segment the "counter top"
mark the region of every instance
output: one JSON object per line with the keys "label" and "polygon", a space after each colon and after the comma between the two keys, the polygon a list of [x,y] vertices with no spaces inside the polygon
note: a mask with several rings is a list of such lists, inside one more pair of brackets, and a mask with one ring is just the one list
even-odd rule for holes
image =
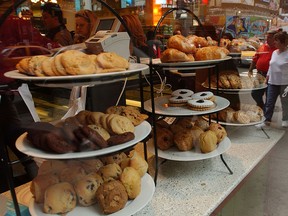
{"label": "counter top", "polygon": [[249,173],[265,156],[280,139],[286,131],[278,129],[269,129],[265,130],[270,137],[269,139],[262,130],[258,130],[253,126],[247,127],[227,127],[228,136],[232,143],[231,147],[223,156],[227,164],[233,172],[232,176],[221,160],[220,156],[213,158],[200,161],[185,162],[167,161],[160,165],[156,189],[152,201],[143,209],[133,216],[147,215],[162,216],[188,215],[199,216],[211,215],[215,210],[239,184]]}
{"label": "counter top", "polygon": [[[270,137],[269,139],[262,130],[257,130],[253,125],[246,127],[227,127],[228,136],[232,143],[231,147],[223,156],[227,164],[233,172],[232,176],[221,160],[220,155],[214,158],[198,161],[187,162],[171,161],[166,161],[160,165],[156,189],[153,197],[150,203],[133,216],[151,215],[158,216],[187,215],[200,216],[211,215],[217,208],[241,182],[249,173],[265,156],[280,139],[286,131],[278,129],[269,129],[265,130]],[[18,188],[17,187],[19,203],[28,205],[29,201],[32,196],[29,190],[29,183]],[[9,195],[8,191],[5,195]]]}

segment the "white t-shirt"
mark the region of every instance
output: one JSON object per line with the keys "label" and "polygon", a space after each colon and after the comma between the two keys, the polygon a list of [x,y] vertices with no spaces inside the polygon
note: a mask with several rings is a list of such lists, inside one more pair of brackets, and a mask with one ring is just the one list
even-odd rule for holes
{"label": "white t-shirt", "polygon": [[281,53],[280,54],[278,49],[272,53],[271,61],[270,59],[269,69],[267,74],[269,77],[268,83],[270,84],[277,85],[288,85],[288,49],[285,51]]}

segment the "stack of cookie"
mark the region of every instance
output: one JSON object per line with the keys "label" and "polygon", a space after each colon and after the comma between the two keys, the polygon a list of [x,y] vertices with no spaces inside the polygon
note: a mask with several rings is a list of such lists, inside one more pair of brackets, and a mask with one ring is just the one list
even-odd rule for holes
{"label": "stack of cookie", "polygon": [[22,59],[16,66],[20,73],[23,73],[29,75],[42,77],[45,76],[55,76],[78,75],[92,74],[103,73],[121,71],[125,70],[129,68],[129,62],[124,58],[113,52],[107,52],[96,55],[93,54],[89,55],[77,50],[68,50],[64,52],[52,57],[44,56],[35,56],[27,58]]}

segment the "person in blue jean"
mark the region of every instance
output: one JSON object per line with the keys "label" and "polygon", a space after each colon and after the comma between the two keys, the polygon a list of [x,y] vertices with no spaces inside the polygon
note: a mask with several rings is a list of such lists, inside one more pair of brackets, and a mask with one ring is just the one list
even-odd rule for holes
{"label": "person in blue jean", "polygon": [[271,122],[274,111],[275,104],[279,95],[282,107],[282,127],[288,127],[288,98],[287,94],[288,88],[288,47],[287,49],[288,41],[288,36],[286,31],[275,33],[274,38],[274,44],[277,49],[273,53],[270,62],[269,69],[267,75],[266,80],[268,84],[267,90],[267,94],[264,112],[265,122],[261,124],[257,125],[257,127],[269,126]]}

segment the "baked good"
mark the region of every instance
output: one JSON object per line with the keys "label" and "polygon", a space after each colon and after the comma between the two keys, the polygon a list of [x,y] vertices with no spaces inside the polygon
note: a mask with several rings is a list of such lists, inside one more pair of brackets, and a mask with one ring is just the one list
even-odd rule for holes
{"label": "baked good", "polygon": [[141,178],[139,173],[132,167],[126,167],[120,176],[120,180],[124,186],[128,195],[129,200],[130,199],[134,199],[140,194],[141,190]]}
{"label": "baked good", "polygon": [[49,173],[48,174],[38,175],[33,179],[30,186],[30,190],[33,195],[34,199],[36,203],[43,203],[44,201],[44,196],[46,189],[50,186],[54,184],[59,183],[59,179],[56,175]]}
{"label": "baked good", "polygon": [[[113,115],[113,117],[109,119],[108,123],[112,133],[115,134],[121,134],[127,132],[135,133],[134,132],[135,128],[133,124],[127,117],[114,114],[107,114],[109,115]],[[104,127],[105,129],[105,126]]]}
{"label": "baked good", "polygon": [[148,169],[148,164],[146,160],[142,157],[141,157],[137,151],[133,151],[131,156],[130,157],[129,166],[133,168],[139,173],[140,177],[144,176]]}
{"label": "baked good", "polygon": [[199,141],[200,133],[201,135],[204,131],[204,130],[197,126],[194,126],[189,130],[192,136],[193,146],[199,146]]}
{"label": "baked good", "polygon": [[30,73],[40,77],[45,75],[42,69],[42,62],[43,62],[49,59],[49,57],[48,56],[40,55],[36,55],[38,56],[33,56],[29,61],[28,66],[29,64],[29,71]]}
{"label": "baked good", "polygon": [[48,174],[55,175],[59,175],[63,169],[67,168],[68,166],[66,162],[62,160],[46,160],[42,162],[38,170],[38,175],[43,175]]}
{"label": "baked good", "polygon": [[204,131],[208,129],[209,127],[209,122],[202,118],[197,118],[195,121],[194,126],[196,126],[200,128]]}
{"label": "baked good", "polygon": [[235,74],[229,74],[228,73],[227,78],[230,83],[230,87],[233,89],[241,89],[242,87],[242,85],[241,80],[239,76]]}
{"label": "baked good", "polygon": [[95,72],[95,68],[94,64],[90,58],[84,53],[78,50],[66,50],[61,57],[61,62],[67,74],[71,75],[75,75],[92,74]]}
{"label": "baked good", "polygon": [[218,123],[212,122],[211,124],[210,122],[209,130],[213,131],[213,133],[214,131],[217,137],[217,144],[219,144],[226,136],[227,138],[227,133],[224,127]]}
{"label": "baked good", "polygon": [[193,137],[190,132],[189,130],[183,130],[174,134],[174,142],[179,150],[182,151],[188,151],[192,149],[193,147]]}
{"label": "baked good", "polygon": [[110,136],[109,132],[102,127],[98,125],[96,125],[92,124],[94,125],[89,125],[87,126],[94,130],[98,132],[100,136],[101,135],[105,141],[107,141],[110,137]]}
{"label": "baked good", "polygon": [[96,192],[98,188],[102,183],[103,185],[103,180],[100,175],[99,175],[96,173],[90,173],[82,178],[76,182],[75,181],[74,188],[77,195],[78,201],[78,203],[82,206],[88,206],[92,205],[97,202],[96,197]]}
{"label": "baked good", "polygon": [[215,106],[214,102],[210,101],[212,100],[195,99],[192,99],[187,101],[188,107],[193,110],[199,111],[208,110],[214,108]]}
{"label": "baked good", "polygon": [[59,178],[61,182],[68,182],[72,184],[79,180],[85,176],[86,176],[86,173],[83,167],[81,166],[70,166],[68,167],[63,169],[59,175]]}
{"label": "baked good", "polygon": [[166,150],[173,146],[174,145],[173,140],[173,134],[169,129],[161,127],[157,127],[156,129],[157,133],[157,147],[161,150]]}
{"label": "baked good", "polygon": [[175,124],[172,125],[177,125],[181,126],[182,129],[189,129],[193,127],[194,123],[194,118],[192,117],[181,117],[183,118],[178,118]]}
{"label": "baked good", "polygon": [[202,91],[200,92],[194,93],[191,97],[191,99],[197,99],[210,100],[214,101],[213,99],[214,95],[213,92],[209,91]]}
{"label": "baked good", "polygon": [[31,58],[32,57],[27,57],[29,58],[24,58],[19,61],[16,65],[16,69],[20,71],[19,72],[30,75],[35,75],[32,70],[32,72],[29,71],[29,62]]}
{"label": "baked good", "polygon": [[51,57],[46,60],[42,62],[42,69],[45,75],[48,76],[56,76],[56,75],[53,70],[52,67],[52,66],[54,59],[55,58]]}
{"label": "baked good", "polygon": [[169,104],[169,106],[173,106],[177,107],[181,106],[185,106],[187,105],[187,101],[191,99],[191,97],[175,96],[170,97],[168,98]]}
{"label": "baked good", "polygon": [[195,93],[191,90],[187,89],[176,89],[178,90],[174,90],[171,94],[171,96],[179,96],[186,97],[190,97]]}
{"label": "baked good", "polygon": [[51,214],[63,214],[73,210],[76,206],[77,200],[76,194],[72,184],[71,184],[67,182],[62,182],[55,184],[48,187],[45,192],[44,202],[43,209],[44,213]]}
{"label": "baked good", "polygon": [[116,163],[116,164],[120,164],[121,162],[127,158],[128,158],[126,154],[123,152],[115,154],[108,156],[102,157],[101,160],[102,161],[104,165]]}
{"label": "baked good", "polygon": [[239,110],[235,112],[234,113],[234,117],[237,122],[243,124],[248,124],[250,122],[250,118],[249,117],[244,111],[240,110]]}
{"label": "baked good", "polygon": [[195,59],[196,61],[211,60],[222,59],[226,57],[229,53],[229,52],[226,48],[222,47],[214,46],[210,46],[206,47],[198,48],[197,51],[195,55]]}
{"label": "baked good", "polygon": [[56,75],[61,76],[66,76],[67,74],[65,69],[62,64],[61,59],[64,54],[65,53],[61,53],[55,56],[53,56],[53,61],[51,66],[54,73],[56,73]]}
{"label": "baked good", "polygon": [[102,177],[105,182],[113,180],[117,180],[122,172],[122,170],[120,166],[116,163],[111,163],[113,164],[109,164],[105,165],[98,170],[98,174]]}
{"label": "baked good", "polygon": [[107,141],[108,145],[111,146],[125,143],[130,141],[134,139],[135,138],[135,134],[131,132],[125,132],[121,134],[115,134],[110,137]]}
{"label": "baked good", "polygon": [[82,166],[87,174],[88,173],[96,172],[103,166],[104,166],[103,162],[99,159],[95,158],[97,159],[83,159],[81,160]]}
{"label": "baked good", "polygon": [[[129,68],[129,64],[128,60],[117,54],[113,52],[104,52],[97,55],[97,60],[96,58],[97,63],[100,67],[104,69],[102,72],[105,72],[105,68],[107,72],[110,71],[116,71],[125,70]],[[111,70],[108,69],[113,69]]]}
{"label": "baked good", "polygon": [[174,35],[170,37],[167,42],[167,48],[173,48],[185,53],[190,53],[192,54],[196,52],[196,46],[194,44],[190,43],[188,39],[182,35]]}
{"label": "baked good", "polygon": [[214,151],[217,147],[217,137],[215,133],[216,132],[210,131],[212,130],[208,130],[200,134],[199,139],[199,143],[201,152],[204,153],[208,153]]}
{"label": "baked good", "polygon": [[193,44],[196,48],[199,48],[208,46],[208,41],[203,37],[198,36],[194,35],[189,35],[186,37],[189,42],[189,43]]}
{"label": "baked good", "polygon": [[117,180],[112,180],[108,182],[105,182],[97,188],[96,197],[98,203],[104,214],[110,214],[118,211],[125,207],[126,204],[128,200],[128,196],[125,188],[121,181]]}
{"label": "baked good", "polygon": [[160,59],[162,63],[177,62],[190,62],[194,61],[194,59],[193,55],[190,54],[190,55],[183,52],[174,48],[168,48],[162,52],[161,55]]}
{"label": "baked good", "polygon": [[262,116],[257,114],[256,112],[252,111],[246,111],[246,116],[247,114],[250,120],[250,122],[260,122],[262,118]]}

